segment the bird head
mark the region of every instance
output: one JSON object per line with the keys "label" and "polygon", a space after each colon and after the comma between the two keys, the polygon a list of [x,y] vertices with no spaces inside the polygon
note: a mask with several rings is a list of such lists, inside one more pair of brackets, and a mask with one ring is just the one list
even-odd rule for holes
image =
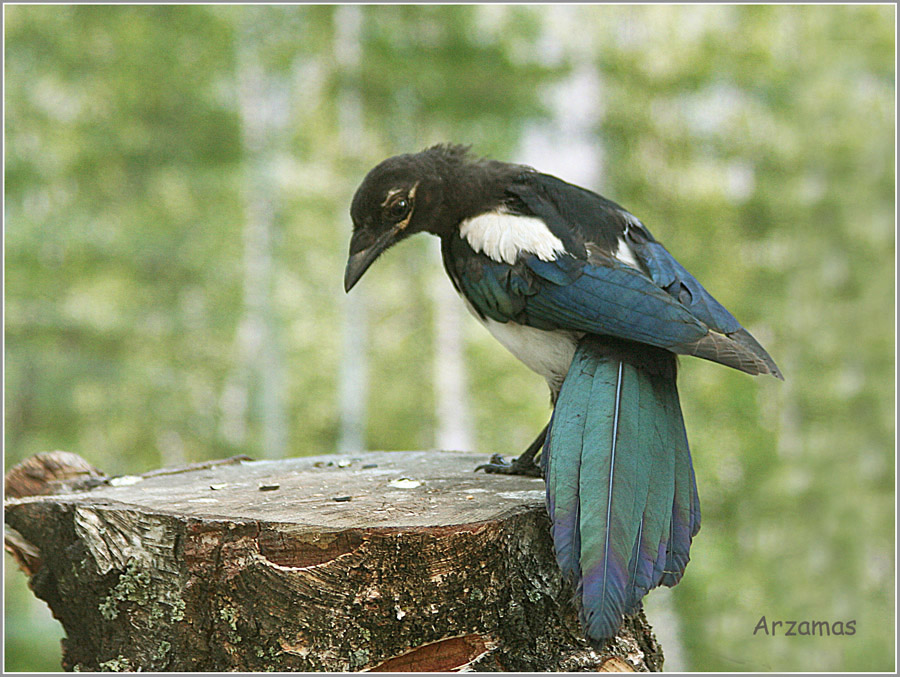
{"label": "bird head", "polygon": [[345,290],[349,292],[379,255],[398,242],[415,233],[425,231],[441,235],[459,222],[460,216],[451,209],[447,198],[450,192],[458,192],[461,185],[460,176],[467,164],[467,147],[455,145],[437,145],[415,154],[398,155],[382,162],[369,172],[356,192],[351,204],[351,216],[353,228],[344,280]]}

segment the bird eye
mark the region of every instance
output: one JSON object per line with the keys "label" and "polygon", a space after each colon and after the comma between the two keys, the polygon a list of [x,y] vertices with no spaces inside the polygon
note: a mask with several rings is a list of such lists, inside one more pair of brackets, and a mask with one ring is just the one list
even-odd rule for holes
{"label": "bird eye", "polygon": [[387,210],[387,216],[393,221],[400,221],[409,213],[410,207],[408,201],[402,198],[397,200],[390,205]]}

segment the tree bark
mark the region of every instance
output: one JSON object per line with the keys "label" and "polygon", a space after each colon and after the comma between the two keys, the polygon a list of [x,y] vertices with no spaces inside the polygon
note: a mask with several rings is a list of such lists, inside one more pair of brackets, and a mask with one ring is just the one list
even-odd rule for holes
{"label": "tree bark", "polygon": [[[482,456],[448,452],[373,452],[250,463],[239,459],[109,479],[79,459],[69,476],[57,469],[73,459],[39,455],[7,473],[7,546],[30,578],[30,586],[64,625],[63,667],[70,670],[261,671],[503,671],[659,670],[663,655],[642,613],[626,619],[618,637],[597,651],[582,638],[570,591],[561,579],[551,548],[541,480],[473,473]],[[43,484],[34,478],[49,466],[56,469]],[[34,495],[56,489],[66,493]]]}

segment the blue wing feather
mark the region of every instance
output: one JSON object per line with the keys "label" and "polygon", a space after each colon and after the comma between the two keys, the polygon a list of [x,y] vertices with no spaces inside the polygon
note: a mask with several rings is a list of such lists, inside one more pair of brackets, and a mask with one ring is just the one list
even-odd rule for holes
{"label": "blue wing feather", "polygon": [[[463,238],[452,236],[445,240],[444,261],[454,283],[481,315],[502,322],[515,322],[541,329],[565,329],[620,338],[710,359],[751,373],[771,373],[780,377],[777,367],[762,347],[685,271],[678,283],[694,291],[691,297],[694,310],[688,308],[641,271],[611,259],[608,265],[596,265],[566,254],[548,262],[533,255],[522,255],[515,265],[494,261],[483,254],[474,252]],[[669,256],[667,261],[661,255],[656,258],[659,280],[669,280],[681,267]],[[697,314],[717,323],[712,329]],[[739,328],[730,334],[718,333],[735,327]]]}
{"label": "blue wing feather", "polygon": [[[630,304],[638,293],[648,295],[632,315],[613,313],[611,317],[577,316],[582,310],[569,308],[557,298],[551,300],[558,308],[539,307],[531,316],[545,323],[558,309],[561,319],[573,324],[588,326],[587,331],[630,339],[715,361],[752,374],[768,373],[783,379],[777,366],[765,350],[737,321],[650,233],[639,220],[619,205],[593,192],[547,175],[532,171],[521,174],[507,189],[509,200],[507,207],[515,213],[541,218],[552,233],[562,241],[571,258],[585,264],[585,275],[599,281],[599,295],[609,297],[621,292],[608,268],[620,268],[616,256],[623,241],[630,246],[641,270],[631,270],[651,286],[626,285]],[[531,267],[534,273],[549,282],[562,287],[592,285],[581,279],[580,273],[573,274],[564,255],[556,262],[558,269],[543,262]],[[677,328],[665,319],[678,312],[668,306],[664,297],[681,307],[690,316],[689,325],[702,327],[702,333],[687,341],[682,338],[690,332],[684,327]],[[587,290],[576,290],[572,292],[576,299]],[[632,328],[631,320],[644,320]],[[598,276],[591,270],[602,270]]]}
{"label": "blue wing feather", "polygon": [[560,328],[613,336],[674,350],[697,341],[708,334],[709,329],[686,308],[639,271],[624,265],[595,266],[566,255],[552,261],[544,261],[533,255],[525,256],[515,267],[472,252],[461,238],[457,238],[456,247],[476,264],[454,271],[458,286],[472,304],[482,315],[501,322],[513,321],[539,328]]}
{"label": "blue wing feather", "polygon": [[558,327],[617,337],[669,349],[697,341],[708,333],[708,329],[684,307],[639,271],[624,265],[596,266],[582,262],[572,263],[572,257],[562,256],[554,262],[541,261],[536,256],[528,256],[523,259],[526,266],[544,281],[525,301],[526,314],[530,320],[545,323],[555,322]]}
{"label": "blue wing feather", "polygon": [[664,246],[654,241],[639,244],[631,243],[637,257],[647,268],[654,283],[686,307],[695,317],[714,330],[726,334],[735,332],[741,329],[740,323],[666,250]]}

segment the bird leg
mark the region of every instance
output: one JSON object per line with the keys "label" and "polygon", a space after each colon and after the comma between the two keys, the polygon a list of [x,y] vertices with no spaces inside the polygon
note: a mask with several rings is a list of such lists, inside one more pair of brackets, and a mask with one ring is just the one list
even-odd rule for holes
{"label": "bird leg", "polygon": [[534,458],[540,450],[544,444],[549,426],[549,423],[523,453],[511,462],[507,462],[500,453],[492,455],[489,462],[476,467],[475,471],[483,469],[486,473],[542,477],[542,471],[539,465],[535,463]]}

